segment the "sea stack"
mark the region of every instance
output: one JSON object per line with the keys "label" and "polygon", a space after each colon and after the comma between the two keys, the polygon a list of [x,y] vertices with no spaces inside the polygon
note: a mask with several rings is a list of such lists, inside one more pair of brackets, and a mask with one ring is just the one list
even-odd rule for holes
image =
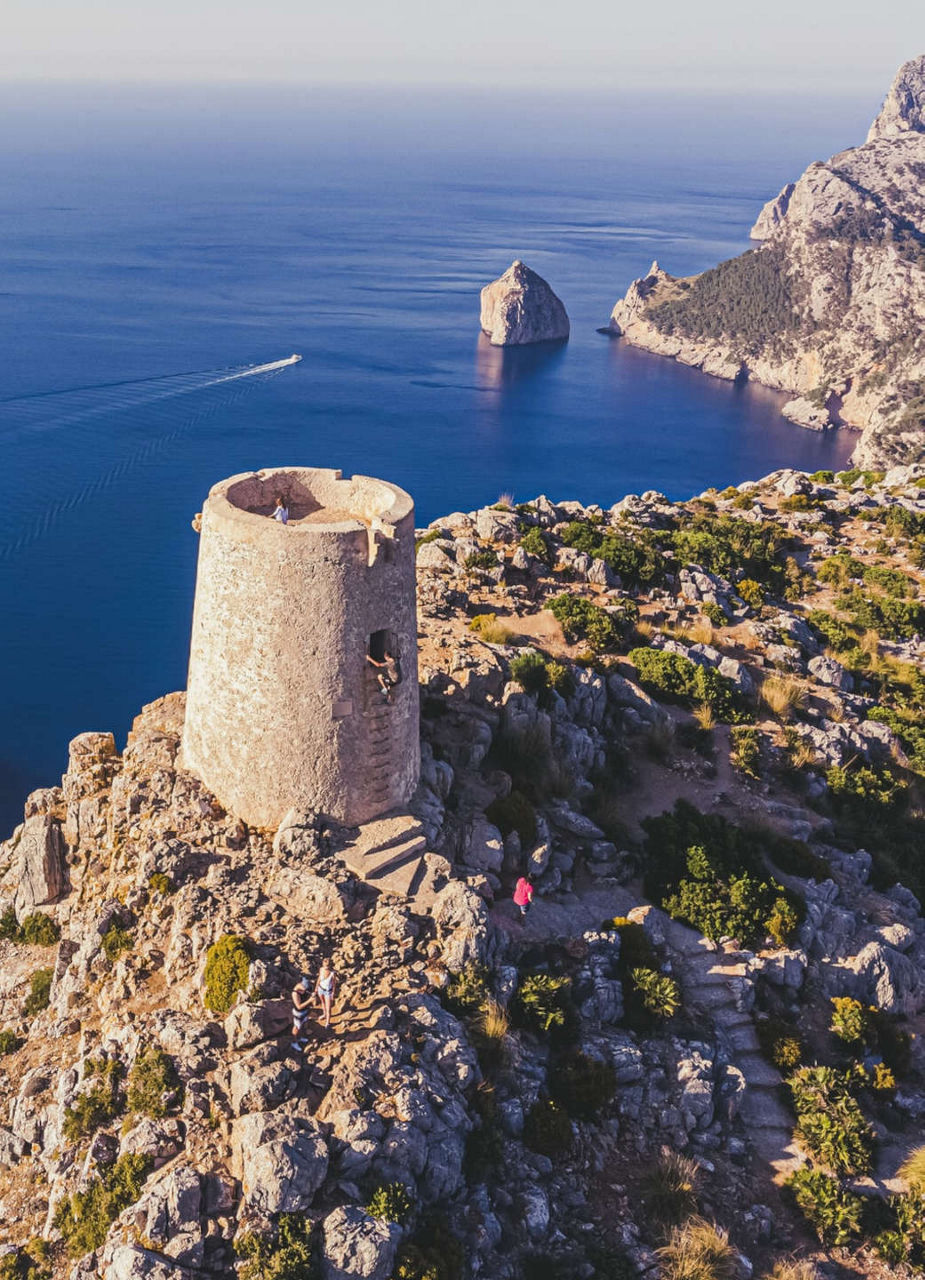
{"label": "sea stack", "polygon": [[481,290],[481,328],[489,336],[492,346],[520,345],[568,339],[570,330],[568,315],[563,304],[545,280],[519,260],[515,260],[504,274]]}

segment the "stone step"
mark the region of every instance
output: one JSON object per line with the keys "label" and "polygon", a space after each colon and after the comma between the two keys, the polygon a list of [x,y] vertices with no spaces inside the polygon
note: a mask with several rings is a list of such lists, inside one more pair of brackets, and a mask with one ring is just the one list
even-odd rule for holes
{"label": "stone step", "polygon": [[724,1029],[727,1041],[734,1052],[740,1053],[745,1052],[760,1052],[760,1045],[753,1026],[749,1025],[742,1025]]}
{"label": "stone step", "polygon": [[418,860],[426,847],[426,838],[422,835],[409,840],[368,852],[361,851],[355,848],[344,852],[342,856],[348,867],[365,880],[374,883],[388,873],[412,860]]}
{"label": "stone step", "polygon": [[689,986],[685,984],[685,989],[690,1003],[695,1004],[703,1010],[712,1012],[723,1007],[734,1007],[734,996],[726,984],[712,984],[701,986]]}
{"label": "stone step", "polygon": [[714,1020],[717,1026],[728,1032],[744,1026],[752,1027],[752,1017],[748,1014],[738,1009],[733,1005],[719,1008],[715,1011]]}
{"label": "stone step", "polygon": [[365,824],[359,829],[359,833],[353,846],[359,848],[365,853],[375,852],[423,835],[423,828],[418,820],[408,813],[387,815]]}
{"label": "stone step", "polygon": [[741,1071],[746,1081],[749,1086],[765,1086],[771,1088],[778,1086],[782,1082],[779,1072],[758,1053],[744,1052],[735,1057],[735,1064]]}
{"label": "stone step", "polygon": [[426,864],[421,856],[408,861],[403,865],[391,871],[384,877],[380,879],[373,879],[369,882],[382,892],[394,894],[405,897],[414,896],[415,889],[423,878]]}

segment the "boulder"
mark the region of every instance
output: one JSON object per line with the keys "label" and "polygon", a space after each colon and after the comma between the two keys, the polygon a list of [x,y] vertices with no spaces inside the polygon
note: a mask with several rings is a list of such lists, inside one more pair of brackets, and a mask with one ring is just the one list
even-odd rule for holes
{"label": "boulder", "polygon": [[810,673],[818,682],[841,691],[850,692],[854,689],[854,678],[841,664],[834,659],[821,655],[810,659],[807,665]]}
{"label": "boulder", "polygon": [[546,341],[562,341],[569,337],[569,321],[565,308],[548,283],[519,260],[515,260],[505,274],[481,290],[481,328],[489,337],[492,345],[500,346],[529,344]]}
{"label": "boulder", "polygon": [[322,1250],[321,1271],[323,1280],[387,1280],[391,1274],[396,1252],[402,1233],[399,1225],[373,1218],[355,1206],[346,1206],[334,1210],[322,1222]]}
{"label": "boulder", "polygon": [[105,1280],[189,1280],[191,1273],[187,1268],[179,1265],[172,1259],[138,1245],[126,1245],[115,1248],[111,1261],[103,1274]]}
{"label": "boulder", "polygon": [[451,972],[459,972],[471,962],[484,960],[487,948],[488,912],[483,899],[464,883],[454,880],[438,893],[431,910],[440,942],[444,963]]}
{"label": "boulder", "polygon": [[344,923],[353,900],[353,883],[348,880],[336,882],[329,878],[307,873],[303,868],[286,866],[279,869],[272,878],[268,886],[268,892],[284,905],[290,914],[300,916],[317,924]]}
{"label": "boulder", "polygon": [[845,967],[855,977],[853,994],[859,999],[889,1014],[913,1016],[925,1007],[925,980],[916,965],[910,957],[880,942],[870,942],[856,955],[846,961]]}
{"label": "boulder", "polygon": [[65,847],[60,825],[56,820],[46,815],[37,815],[27,820],[23,825],[17,848],[19,860],[19,880],[16,891],[14,905],[19,920],[31,912],[34,907],[56,901],[64,892],[66,885]]}
{"label": "boulder", "polygon": [[240,1177],[246,1205],[255,1212],[268,1215],[286,1212],[306,1212],[328,1173],[328,1150],[319,1128],[311,1119],[298,1115],[255,1113],[240,1117],[234,1123],[232,1133],[233,1160]]}

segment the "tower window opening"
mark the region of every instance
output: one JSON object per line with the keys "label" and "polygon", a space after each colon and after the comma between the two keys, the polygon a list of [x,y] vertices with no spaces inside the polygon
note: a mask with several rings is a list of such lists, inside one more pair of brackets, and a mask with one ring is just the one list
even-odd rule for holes
{"label": "tower window opening", "polygon": [[388,630],[379,630],[372,633],[369,638],[368,654],[374,661],[384,661],[388,652],[390,651],[390,634]]}

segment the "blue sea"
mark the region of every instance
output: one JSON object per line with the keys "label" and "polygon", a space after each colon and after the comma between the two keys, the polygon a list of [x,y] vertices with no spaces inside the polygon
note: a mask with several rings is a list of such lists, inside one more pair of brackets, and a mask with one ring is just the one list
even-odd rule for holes
{"label": "blue sea", "polygon": [[[809,163],[861,139],[878,103],[850,98],[822,100],[465,94],[276,89],[144,90],[7,86],[0,89],[0,439],[3,482],[0,522],[0,832],[13,827],[28,789],[58,780],[71,736],[87,729],[112,729],[121,741],[140,705],[184,684],[197,543],[189,524],[212,482],[244,469],[296,462],[380,475],[406,486],[416,498],[420,523],[511,494],[611,503],[627,492],[656,488],[676,497],[762,475],[775,468],[840,466],[853,439],[805,432],[778,417],[782,397],[757,387],[731,387],[596,333],[629,283],[656,258],[673,273],[693,273],[741,251],[760,205]],[[568,307],[573,333],[567,346],[501,352],[478,335],[479,290],[517,256],[547,278]],[[305,358],[281,372],[239,376],[295,352]]]}

